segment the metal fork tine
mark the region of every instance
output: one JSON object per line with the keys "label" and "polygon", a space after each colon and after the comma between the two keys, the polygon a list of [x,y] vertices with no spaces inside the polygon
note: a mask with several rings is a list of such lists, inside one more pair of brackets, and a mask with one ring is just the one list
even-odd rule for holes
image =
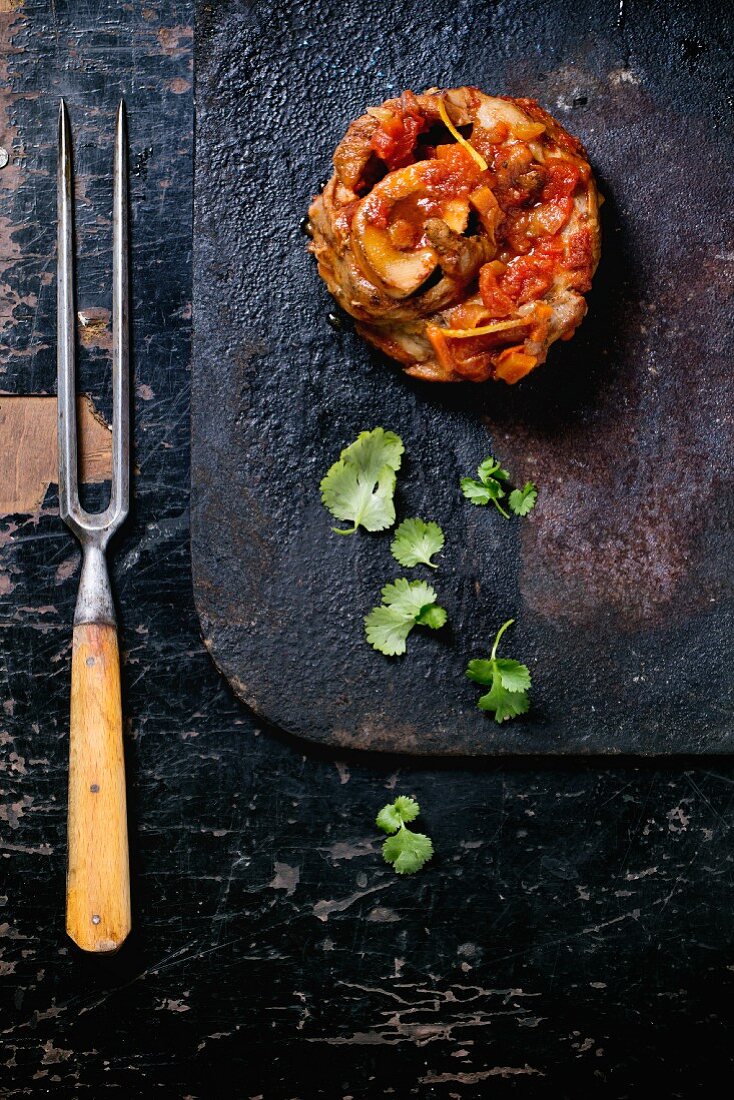
{"label": "metal fork tine", "polygon": [[58,441],[60,514],[65,521],[79,513],[77,470],[77,445],[75,387],[75,324],[73,270],[73,172],[71,154],[71,138],[68,114],[65,103],[62,99],[59,114],[59,151],[57,189],[58,220],[57,337]]}
{"label": "metal fork tine", "polygon": [[128,203],[127,132],[124,102],[120,102],[117,113],[114,154],[113,212],[113,306],[112,377],[113,399],[112,448],[112,487],[109,505],[102,513],[90,514],[79,502],[75,383],[76,365],[75,345],[76,323],[74,304],[73,247],[73,179],[70,124],[66,105],[62,99],[59,117],[58,218],[58,384],[59,499],[61,516],[76,534],[99,533],[109,538],[127,516],[129,504],[129,334]]}
{"label": "metal fork tine", "polygon": [[113,233],[113,331],[112,363],[113,407],[113,463],[110,511],[119,523],[127,514],[129,502],[129,327],[128,208],[127,130],[124,101],[119,102],[116,123],[114,162]]}

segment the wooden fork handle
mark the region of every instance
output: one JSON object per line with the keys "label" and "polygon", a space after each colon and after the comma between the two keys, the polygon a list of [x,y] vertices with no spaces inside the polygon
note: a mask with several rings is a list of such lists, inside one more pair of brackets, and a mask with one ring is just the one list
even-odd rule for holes
{"label": "wooden fork handle", "polygon": [[73,629],[68,820],[68,855],[66,917],[66,932],[79,947],[90,952],[107,953],[118,950],[131,928],[127,827],[120,682],[120,665],[116,626],[106,623],[78,623]]}

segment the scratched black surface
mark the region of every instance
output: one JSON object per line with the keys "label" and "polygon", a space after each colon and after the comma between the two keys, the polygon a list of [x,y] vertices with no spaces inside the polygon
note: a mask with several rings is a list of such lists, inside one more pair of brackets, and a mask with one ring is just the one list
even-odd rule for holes
{"label": "scratched black surface", "polygon": [[[421,5],[309,3],[219,5],[200,23],[195,209],[192,539],[195,593],[210,651],[243,699],[286,730],[334,745],[424,753],[721,753],[734,749],[734,679],[729,657],[734,626],[731,517],[734,380],[731,369],[731,119],[722,82],[728,80],[726,35],[714,4],[699,5],[695,29],[668,7],[631,9],[626,30],[612,4],[466,3],[437,0]],[[571,343],[555,345],[548,364],[517,386],[438,386],[411,382],[352,333],[336,334],[326,323],[331,304],[299,232],[299,222],[350,118],[407,86],[419,91],[432,84],[534,95],[586,143],[605,192],[603,256],[586,321]],[[318,480],[355,434],[378,423],[401,433],[408,453],[399,478],[398,514],[438,520],[448,537],[433,583],[450,616],[447,629],[410,637],[407,656],[389,661],[365,647],[362,621],[385,583],[403,572],[388,554],[389,536],[337,537],[319,499]],[[469,658],[485,655],[500,623],[517,619],[505,651],[529,664],[534,680],[532,711],[500,728],[476,708],[477,689],[463,677]],[[492,450],[520,483],[531,477],[540,487],[537,508],[520,524],[466,504],[457,485]]]}
{"label": "scratched black surface", "polygon": [[[74,545],[58,523],[54,488],[39,515],[4,517],[0,524],[0,1087],[3,1096],[107,1096],[327,1098],[537,1096],[577,1098],[716,1095],[731,1069],[732,909],[730,822],[734,769],[729,758],[649,764],[558,761],[425,761],[314,748],[261,725],[234,698],[204,652],[192,599],[187,530],[191,151],[191,8],[168,0],[152,9],[104,2],[48,6],[40,1],[0,15],[10,72],[0,94],[0,140],[20,159],[14,178],[0,172],[2,389],[17,393],[52,390],[53,150],[57,93],[63,91],[90,140],[79,166],[97,179],[94,211],[83,212],[80,306],[108,307],[108,225],[94,222],[109,206],[108,133],[121,88],[129,101],[134,171],[137,479],[135,519],[116,549],[115,574],[123,627],[135,932],[115,960],[91,960],[75,954],[63,934],[66,742],[70,626],[78,574]],[[416,879],[400,880],[382,864],[371,820],[380,804],[398,790],[417,794],[438,852],[433,866]],[[631,24],[618,33],[619,63],[642,64],[646,42]],[[99,400],[106,378],[96,351],[86,359],[90,386]],[[677,36],[700,41],[695,17],[673,13]],[[696,78],[696,62],[681,45],[674,58]],[[603,23],[612,34],[615,11]]]}

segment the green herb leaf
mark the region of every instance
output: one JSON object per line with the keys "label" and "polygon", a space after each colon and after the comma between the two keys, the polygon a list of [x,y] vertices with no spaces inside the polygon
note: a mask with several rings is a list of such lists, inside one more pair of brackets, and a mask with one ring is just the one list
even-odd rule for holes
{"label": "green herb leaf", "polygon": [[432,556],[442,550],[444,543],[444,536],[440,526],[433,522],[425,522],[419,518],[411,518],[403,521],[398,527],[391,545],[391,553],[401,565],[410,568],[422,563],[432,568],[437,568],[436,564],[431,560]]}
{"label": "green herb leaf", "polygon": [[383,807],[377,816],[376,825],[386,833],[393,833],[403,824],[412,821],[419,815],[420,809],[418,802],[413,798],[406,796],[398,796],[394,801]]}
{"label": "green herb leaf", "polygon": [[424,608],[435,603],[436,599],[436,593],[433,587],[424,581],[418,580],[410,581],[405,578],[398,578],[394,582],[386,584],[381,591],[384,604],[392,607],[397,611],[415,620]]}
{"label": "green herb leaf", "polygon": [[418,616],[416,620],[417,625],[424,625],[434,629],[439,629],[444,626],[447,620],[447,612],[441,607],[436,604],[432,604],[423,608]]}
{"label": "green herb leaf", "polygon": [[395,811],[400,817],[403,823],[408,823],[416,819],[419,815],[420,811],[420,807],[417,800],[409,796],[398,796],[392,804]]}
{"label": "green herb leaf", "polygon": [[529,708],[528,694],[524,692],[510,692],[503,687],[500,679],[496,678],[490,691],[478,699],[478,709],[494,713],[495,721],[498,723],[527,712]]}
{"label": "green herb leaf", "polygon": [[405,614],[390,607],[380,606],[374,608],[365,618],[365,632],[368,643],[375,649],[387,656],[395,656],[405,653],[407,638],[415,624],[415,619],[405,616]]}
{"label": "green herb leaf", "polygon": [[469,477],[463,477],[460,482],[461,489],[465,497],[473,503],[477,505],[484,505],[489,503],[493,498],[489,490],[488,486],[482,484]]}
{"label": "green herb leaf", "polygon": [[497,658],[493,662],[496,670],[499,674],[503,686],[510,692],[516,692],[527,691],[531,685],[531,679],[528,667],[514,660],[502,658]]}
{"label": "green herb leaf", "polygon": [[537,489],[533,483],[528,481],[522,489],[516,489],[511,492],[509,496],[509,504],[512,511],[519,516],[525,516],[532,510],[535,505],[537,498]]}
{"label": "green herb leaf", "polygon": [[402,825],[398,832],[384,841],[382,848],[383,859],[394,866],[395,871],[400,874],[411,874],[419,871],[434,854],[432,842],[427,835],[409,830]]}
{"label": "green herb leaf", "polygon": [[390,527],[395,521],[394,495],[396,479],[394,471],[385,465],[375,481],[362,474],[357,467],[341,459],[330,468],[320,485],[323,503],[336,518],[353,522],[353,527],[346,529],[332,528],[336,534],[352,534],[361,526],[370,531],[379,531]]}
{"label": "green herb leaf", "polygon": [[409,581],[405,578],[400,578],[384,586],[382,590],[383,604],[375,608],[364,618],[367,641],[375,648],[389,657],[405,653],[407,637],[415,625],[427,626],[436,630],[445,624],[447,616],[445,610],[437,605],[435,589],[423,581]]}
{"label": "green herb leaf", "polygon": [[431,840],[424,834],[414,832],[406,827],[406,823],[414,820],[421,811],[416,800],[405,796],[400,796],[391,803],[383,807],[378,814],[376,821],[377,826],[385,832],[393,834],[383,843],[382,852],[385,860],[393,865],[397,873],[404,874],[416,873],[432,856],[434,851]]}
{"label": "green herb leaf", "polygon": [[499,723],[508,719],[527,712],[529,708],[529,701],[527,693],[531,686],[531,676],[528,667],[512,659],[495,657],[499,642],[505,631],[515,620],[505,622],[496,635],[489,659],[475,659],[470,661],[467,667],[466,674],[471,681],[490,687],[490,691],[480,697],[478,704],[479,709],[494,713],[495,720]]}
{"label": "green herb leaf", "polygon": [[477,474],[481,482],[486,482],[491,478],[503,481],[509,480],[509,473],[501,467],[500,463],[491,456],[489,456],[480,464],[477,470]]}
{"label": "green herb leaf", "polygon": [[401,438],[395,433],[378,427],[369,431],[364,431],[359,434],[356,440],[341,452],[340,459],[350,461],[364,471],[367,476],[376,479],[383,466],[389,466],[395,473],[400,469],[404,448]]}
{"label": "green herb leaf", "polygon": [[499,502],[506,495],[501,483],[508,481],[509,475],[492,456],[487,456],[479,466],[477,470],[478,480],[467,477],[461,478],[460,485],[464,496],[476,505],[485,505],[491,501],[497,509],[507,519],[509,515]]}
{"label": "green herb leaf", "polygon": [[346,529],[334,528],[335,533],[352,534],[361,526],[370,531],[380,531],[390,527],[395,521],[394,495],[396,480],[395,473],[399,470],[404,449],[402,442],[396,434],[380,428],[360,433],[356,440],[342,451],[339,459],[334,463],[320,483],[322,502],[336,519],[352,522],[353,526]]}
{"label": "green herb leaf", "polygon": [[[487,505],[491,500],[504,517],[509,519],[509,514],[498,502],[506,496],[503,484],[509,480],[509,473],[491,456],[487,456],[477,469],[478,480],[467,477],[461,479],[460,484],[464,496],[476,505]],[[510,492],[508,502],[511,510],[518,516],[526,516],[535,505],[537,498],[537,487],[528,480],[522,489],[515,489]]]}
{"label": "green herb leaf", "polygon": [[467,677],[477,683],[484,685],[491,685],[495,675],[495,666],[494,661],[483,659],[474,659],[469,662],[466,672]]}

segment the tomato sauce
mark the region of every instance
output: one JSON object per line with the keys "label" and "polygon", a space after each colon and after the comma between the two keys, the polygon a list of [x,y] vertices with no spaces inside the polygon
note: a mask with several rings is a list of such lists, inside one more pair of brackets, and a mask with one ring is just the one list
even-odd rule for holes
{"label": "tomato sauce", "polygon": [[460,146],[454,145],[437,146],[435,159],[421,162],[420,188],[406,197],[395,200],[391,198],[389,192],[376,187],[364,201],[367,220],[379,229],[387,229],[391,221],[400,219],[407,222],[416,228],[422,227],[429,218],[441,217],[445,203],[451,199],[467,197],[475,187],[482,173],[478,165]]}
{"label": "tomato sauce", "polygon": [[[497,319],[513,316],[519,306],[542,299],[551,288],[560,267],[574,273],[572,285],[585,292],[591,279],[591,234],[581,228],[566,242],[559,235],[573,215],[574,197],[580,185],[589,182],[589,165],[561,156],[549,156],[540,163],[527,141],[514,139],[506,123],[498,122],[492,131],[475,126],[470,139],[487,163],[486,172],[460,144],[422,145],[420,153],[425,170],[418,192],[396,202],[374,193],[370,200],[369,221],[389,232],[394,247],[409,248],[423,242],[422,228],[430,217],[441,217],[443,204],[453,198],[466,198],[481,185],[490,189],[502,214],[494,236],[498,246],[497,259],[483,265],[479,272],[479,291],[483,305],[471,307]],[[400,112],[381,122],[372,139],[372,146],[390,170],[414,163],[417,137],[429,127],[410,102],[402,102]],[[488,371],[488,355],[507,341],[507,336],[468,338],[448,342],[436,332],[432,341],[439,357],[450,358],[463,377],[481,376]],[[574,138],[564,143],[553,133],[554,144],[566,153],[578,154]],[[471,328],[478,320],[461,317],[453,326]],[[538,118],[546,123],[546,116],[538,108]]]}
{"label": "tomato sauce", "polygon": [[401,108],[391,111],[389,117],[381,118],[378,126],[371,138],[371,147],[380,159],[384,161],[389,171],[408,166],[414,162],[414,152],[418,136],[427,129],[427,122],[420,110],[415,96],[407,92],[401,97]]}
{"label": "tomato sauce", "polygon": [[[565,247],[558,235],[572,217],[575,194],[582,176],[581,166],[561,158],[548,159],[542,166],[534,162],[531,151],[523,142],[508,146],[499,146],[492,163],[493,189],[506,217],[498,231],[501,247],[499,258],[502,262],[485,265],[480,272],[479,287],[483,301],[492,315],[499,318],[511,315],[519,305],[542,298],[551,287],[558,268],[565,264]],[[588,240],[575,243],[575,256],[579,258],[588,254]]]}

